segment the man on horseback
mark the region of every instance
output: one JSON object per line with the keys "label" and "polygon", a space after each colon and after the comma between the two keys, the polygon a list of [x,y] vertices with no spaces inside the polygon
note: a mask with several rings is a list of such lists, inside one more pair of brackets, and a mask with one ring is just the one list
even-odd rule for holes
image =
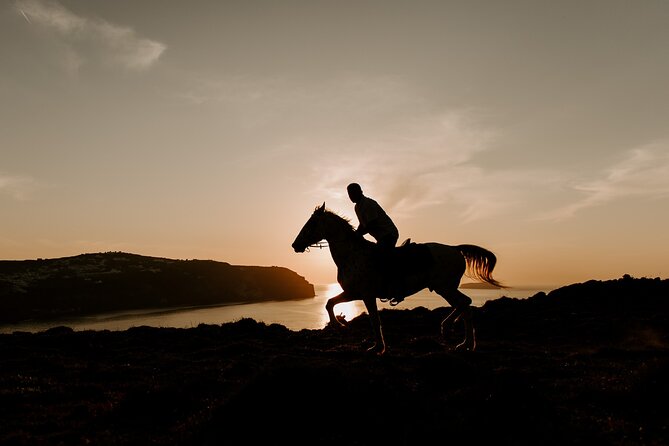
{"label": "man on horseback", "polygon": [[379,204],[374,200],[364,195],[360,185],[357,183],[352,183],[347,186],[347,191],[350,199],[355,205],[355,211],[359,221],[359,225],[356,232],[362,236],[369,234],[376,239],[378,246],[391,248],[395,247],[399,237],[399,233],[397,228],[391,219]]}
{"label": "man on horseback", "polygon": [[[328,210],[324,203],[314,211],[302,228],[291,246],[297,252],[305,252],[307,248],[323,240],[327,241],[334,261],[337,267],[337,279],[343,292],[327,300],[326,307],[330,323],[334,326],[345,325],[335,316],[334,309],[336,305],[357,300],[363,300],[370,319],[375,343],[371,350],[381,355],[386,349],[376,299],[398,301],[425,288],[442,296],[454,308],[442,322],[441,329],[445,333],[445,327],[461,316],[465,326],[465,340],[458,348],[475,349],[475,334],[472,320],[471,299],[458,289],[462,275],[468,270],[471,277],[498,287],[504,286],[491,277],[497,260],[493,253],[479,246],[467,244],[452,246],[434,242],[424,243],[414,243],[401,247],[384,249],[364,239],[358,234],[348,220]],[[400,262],[389,262],[396,265],[394,275],[389,277],[383,265],[385,258],[399,258]],[[393,282],[401,286],[399,290],[393,288]],[[421,255],[424,250],[427,256]],[[403,251],[408,253],[405,258]]]}
{"label": "man on horseback", "polygon": [[360,224],[355,232],[362,236],[369,234],[375,239],[379,248],[379,264],[383,272],[382,301],[391,300],[391,304],[395,305],[401,302],[405,296],[405,285],[398,275],[400,264],[398,263],[400,259],[395,249],[399,236],[399,231],[389,216],[377,202],[363,194],[361,187],[358,183],[352,183],[347,186],[348,197],[355,203],[355,211]]}

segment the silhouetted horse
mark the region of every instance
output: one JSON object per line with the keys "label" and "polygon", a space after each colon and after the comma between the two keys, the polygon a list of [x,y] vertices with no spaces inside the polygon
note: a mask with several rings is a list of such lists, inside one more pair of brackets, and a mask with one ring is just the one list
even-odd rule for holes
{"label": "silhouetted horse", "polygon": [[295,252],[301,252],[323,240],[327,241],[334,261],[338,268],[337,279],[344,292],[326,301],[326,307],[330,322],[336,326],[344,326],[334,315],[334,305],[355,300],[363,300],[370,318],[375,344],[369,350],[381,354],[386,350],[376,300],[387,299],[396,304],[406,297],[426,288],[439,294],[453,307],[453,311],[441,322],[442,335],[447,325],[462,317],[465,324],[465,340],[455,348],[475,349],[475,332],[472,321],[471,299],[457,289],[461,279],[468,267],[472,278],[502,287],[491,275],[496,263],[496,256],[486,249],[473,245],[450,246],[438,243],[413,243],[393,249],[383,248],[357,234],[348,220],[326,209],[324,204],[315,210],[298,235],[292,245]]}

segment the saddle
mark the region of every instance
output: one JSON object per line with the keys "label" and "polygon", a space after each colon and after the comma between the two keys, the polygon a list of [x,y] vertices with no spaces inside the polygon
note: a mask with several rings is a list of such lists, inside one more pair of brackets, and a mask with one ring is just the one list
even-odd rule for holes
{"label": "saddle", "polygon": [[434,260],[430,251],[426,245],[413,242],[408,238],[399,246],[394,248],[391,252],[388,261],[389,268],[392,272],[397,273],[409,274],[421,271],[433,264]]}
{"label": "saddle", "polygon": [[434,259],[429,249],[426,245],[413,242],[408,237],[400,246],[390,249],[381,250],[380,263],[383,273],[385,288],[381,301],[389,301],[394,306],[402,302],[406,297],[414,292],[406,279],[416,274],[424,271],[434,263]]}

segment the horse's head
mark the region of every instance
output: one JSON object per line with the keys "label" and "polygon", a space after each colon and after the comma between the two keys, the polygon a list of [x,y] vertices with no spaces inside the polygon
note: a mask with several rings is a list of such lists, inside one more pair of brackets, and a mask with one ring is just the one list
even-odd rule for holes
{"label": "horse's head", "polygon": [[325,203],[323,205],[317,208],[309,219],[305,224],[299,233],[292,245],[294,250],[299,253],[303,252],[310,246],[319,242],[325,238],[322,222],[326,212]]}

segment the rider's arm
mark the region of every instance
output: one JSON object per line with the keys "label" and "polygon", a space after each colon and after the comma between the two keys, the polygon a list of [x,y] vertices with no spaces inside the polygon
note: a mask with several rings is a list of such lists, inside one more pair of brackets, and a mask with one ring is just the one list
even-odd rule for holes
{"label": "rider's arm", "polygon": [[374,223],[379,217],[381,210],[377,203],[371,200],[366,200],[366,202],[360,206],[356,206],[356,212],[360,223],[357,231],[362,235],[369,233],[369,227],[374,227],[375,223]]}
{"label": "rider's arm", "polygon": [[355,211],[358,218],[359,224],[355,232],[362,236],[369,233],[368,226],[369,228],[369,223],[373,221],[376,216],[371,208],[367,202],[361,202],[355,205]]}

